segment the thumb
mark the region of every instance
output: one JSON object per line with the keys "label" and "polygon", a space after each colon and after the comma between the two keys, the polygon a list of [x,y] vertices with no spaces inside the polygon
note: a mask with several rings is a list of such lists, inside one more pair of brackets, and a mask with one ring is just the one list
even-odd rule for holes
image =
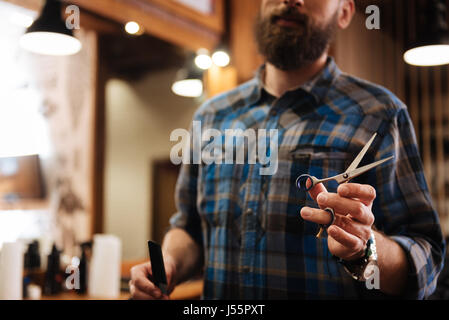
{"label": "thumb", "polygon": [[168,286],[167,290],[170,294],[173,291],[176,285],[176,268],[174,262],[175,261],[171,258],[172,257],[167,255],[164,259],[167,281]]}

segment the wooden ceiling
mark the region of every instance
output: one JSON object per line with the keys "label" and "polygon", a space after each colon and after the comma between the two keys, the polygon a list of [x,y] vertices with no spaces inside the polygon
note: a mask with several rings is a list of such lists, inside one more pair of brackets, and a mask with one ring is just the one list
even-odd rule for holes
{"label": "wooden ceiling", "polygon": [[[68,5],[74,4],[80,7],[80,19],[82,29],[93,30],[98,34],[99,46],[100,50],[99,55],[107,69],[109,75],[135,81],[148,72],[174,67],[182,67],[187,53],[202,48],[214,49],[220,41],[224,32],[224,0],[216,0],[217,6],[214,14],[210,16],[195,11],[172,0],[61,0]],[[43,6],[46,0],[4,0],[10,3],[38,12]],[[129,21],[136,21],[144,28],[144,34],[140,36],[130,36],[124,30],[124,24]]]}
{"label": "wooden ceiling", "polygon": [[147,35],[135,37],[124,34],[119,35],[111,34],[104,34],[99,36],[99,49],[100,47],[99,57],[107,72],[108,77],[114,77],[134,81],[139,79],[148,73],[173,68],[181,68],[186,58],[187,50],[160,39]]}
{"label": "wooden ceiling", "polygon": [[[263,61],[258,53],[253,38],[253,23],[260,7],[261,0],[209,0],[215,3],[215,10],[213,14],[206,15],[182,5],[176,0],[61,0],[68,4],[72,3],[78,5],[81,9],[81,28],[95,30],[99,35],[99,37],[113,35],[124,37],[123,26],[125,22],[133,20],[143,25],[146,34],[152,43],[163,41],[170,44],[174,47],[180,47],[186,50],[195,51],[201,47],[213,51],[222,40],[230,46],[232,65],[237,71],[239,84],[253,77],[254,71]],[[2,0],[37,11],[40,10],[45,0]],[[151,59],[159,54],[163,56],[177,56],[176,52],[167,53],[163,51],[159,52],[147,48],[147,58]],[[127,66],[128,60],[116,56],[111,58],[111,62],[115,60],[119,70],[123,70]],[[142,64],[158,66],[160,59],[156,57],[153,62],[149,61]],[[146,56],[141,52],[137,52],[138,60]],[[153,47],[157,47],[161,44],[155,43]],[[138,66],[130,68],[136,70]],[[125,39],[124,44],[129,41]],[[142,40],[135,40],[136,43]]]}
{"label": "wooden ceiling", "polygon": [[[128,21],[136,21],[143,27],[146,34],[166,41],[175,45],[194,50],[201,48],[213,49],[219,44],[225,31],[225,0],[214,0],[214,12],[209,15],[204,14],[179,3],[174,0],[60,0],[64,3],[78,5],[81,9],[81,27],[88,29],[94,29],[100,33],[113,33],[117,31]],[[45,1],[41,0],[4,0],[6,1],[36,11],[41,9]]]}

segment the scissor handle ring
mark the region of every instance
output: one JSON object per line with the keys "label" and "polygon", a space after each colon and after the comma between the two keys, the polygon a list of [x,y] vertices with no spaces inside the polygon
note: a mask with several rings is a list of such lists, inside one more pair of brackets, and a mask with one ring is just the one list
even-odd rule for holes
{"label": "scissor handle ring", "polygon": [[328,207],[324,209],[326,212],[330,213],[331,219],[331,221],[326,225],[320,225],[325,229],[326,229],[330,227],[335,221],[335,214],[333,209]]}
{"label": "scissor handle ring", "polygon": [[[307,174],[303,174],[298,177],[296,181],[296,186],[301,190],[303,190],[308,191],[312,189],[314,185],[313,177],[312,176]],[[310,180],[310,187],[307,187],[307,181]]]}

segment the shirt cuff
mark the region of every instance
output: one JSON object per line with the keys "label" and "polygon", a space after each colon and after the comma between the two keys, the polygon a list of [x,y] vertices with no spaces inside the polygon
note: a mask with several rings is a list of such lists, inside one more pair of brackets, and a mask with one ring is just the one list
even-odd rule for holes
{"label": "shirt cuff", "polygon": [[407,284],[402,297],[405,299],[424,299],[430,296],[435,290],[437,281],[437,277],[434,271],[436,266],[433,265],[431,245],[423,239],[415,239],[405,236],[392,236],[390,238],[402,247],[407,257],[408,263],[408,267]]}

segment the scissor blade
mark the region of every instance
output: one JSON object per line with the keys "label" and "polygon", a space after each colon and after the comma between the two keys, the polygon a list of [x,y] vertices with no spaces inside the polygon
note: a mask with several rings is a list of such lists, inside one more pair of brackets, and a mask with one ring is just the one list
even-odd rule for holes
{"label": "scissor blade", "polygon": [[369,148],[372,143],[377,135],[377,133],[374,133],[374,134],[368,142],[360,152],[350,165],[345,172],[345,173],[349,173],[351,171],[355,170],[358,166]]}
{"label": "scissor blade", "polygon": [[373,168],[378,166],[388,161],[395,157],[393,156],[391,156],[389,157],[378,161],[359,168],[352,171],[353,172],[348,172],[349,177],[347,180],[353,179],[354,178],[372,169]]}

